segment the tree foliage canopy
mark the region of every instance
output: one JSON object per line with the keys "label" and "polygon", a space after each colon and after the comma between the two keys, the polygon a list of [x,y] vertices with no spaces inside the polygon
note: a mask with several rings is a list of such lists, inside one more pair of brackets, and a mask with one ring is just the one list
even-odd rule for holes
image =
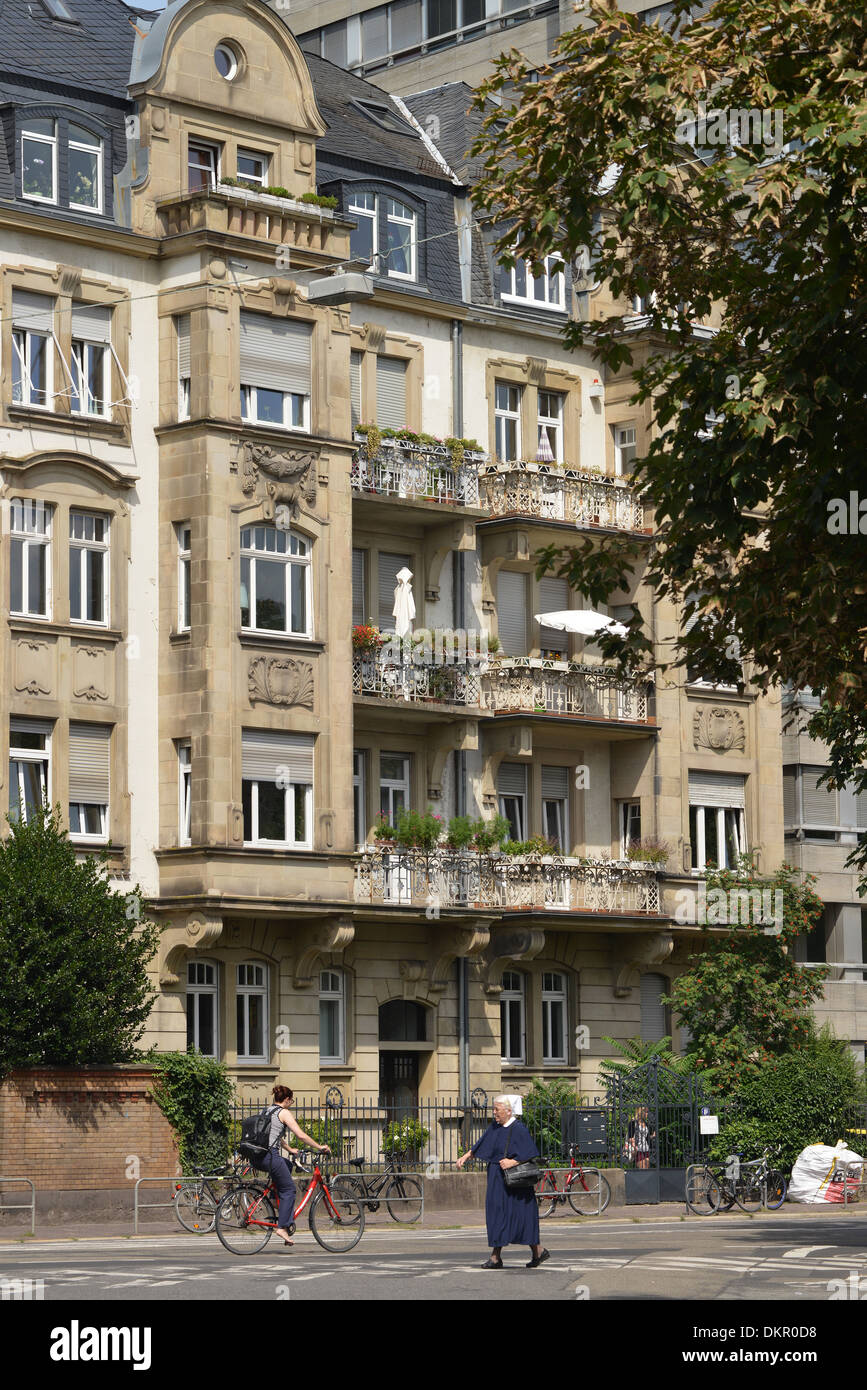
{"label": "tree foliage canopy", "polygon": [[[733,638],[758,688],[785,683],[823,693],[825,707],[811,720],[810,731],[829,740],[834,777],[867,788],[867,582],[864,563],[867,504],[862,448],[867,432],[867,13],[862,0],[716,0],[705,15],[692,20],[688,0],[675,5],[671,20],[649,24],[595,1],[586,8],[592,25],[564,34],[552,64],[528,83],[529,63],[516,52],[503,57],[476,100],[489,114],[474,152],[485,161],[474,197],[501,224],[500,251],[539,263],[549,253],[589,268],[589,276],[621,298],[645,297],[640,329],[652,352],[635,359],[636,400],[650,401],[660,430],[635,469],[635,481],[656,513],[658,533],[651,551],[627,537],[544,551],[541,559],[597,604],[643,574],[655,594],[685,601],[684,616],[696,621],[661,664],[692,665],[716,680],[742,679]],[[602,320],[569,323],[564,332],[570,346],[591,346],[611,372],[633,362],[637,320],[614,311]],[[601,638],[602,650],[632,670],[653,658],[638,615],[626,639]],[[520,100],[492,111],[488,98],[517,82]],[[749,114],[767,118],[760,141]],[[693,326],[718,314],[716,331]],[[867,863],[867,844],[852,859]]]}
{"label": "tree foliage canopy", "polygon": [[103,861],[90,857],[80,863],[66,833],[59,828],[56,813],[46,809],[12,825],[11,835],[0,847],[0,1078],[15,1068],[42,1065],[74,1065],[123,1062],[136,1058],[135,1044],[140,1036],[155,998],[145,970],[157,947],[159,928],[145,919],[139,889],[121,896],[110,888]]}

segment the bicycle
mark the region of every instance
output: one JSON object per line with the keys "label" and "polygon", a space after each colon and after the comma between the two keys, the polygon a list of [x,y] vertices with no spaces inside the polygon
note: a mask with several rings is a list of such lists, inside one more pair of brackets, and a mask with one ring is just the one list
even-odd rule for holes
{"label": "bicycle", "polygon": [[695,1165],[688,1173],[685,1192],[686,1205],[697,1215],[706,1216],[729,1210],[736,1204],[745,1212],[754,1213],[761,1209],[776,1210],[782,1206],[786,1198],[788,1186],[783,1170],[771,1168],[769,1160],[780,1152],[779,1146],[773,1150],[766,1148],[760,1158],[740,1165],[736,1177],[729,1165]]}
{"label": "bicycle", "polygon": [[[339,1184],[331,1184],[330,1176],[323,1175],[317,1162],[303,1197],[293,1213],[294,1219],[288,1229],[290,1235],[295,1232],[297,1219],[309,1205],[309,1227],[318,1244],[329,1253],[345,1253],[354,1248],[363,1234],[365,1218],[363,1207],[355,1195]],[[215,1222],[218,1239],[232,1254],[253,1255],[265,1247],[277,1225],[275,1201],[278,1196],[272,1179],[266,1182],[244,1183],[226,1194],[217,1207]],[[303,1162],[296,1160],[295,1166],[308,1172]]]}
{"label": "bicycle", "polygon": [[[180,1223],[185,1229],[195,1234],[208,1234],[214,1229],[217,1206],[227,1191],[217,1192],[203,1168],[193,1165],[193,1172],[198,1176],[193,1184],[188,1179],[175,1184],[174,1209]],[[253,1171],[249,1164],[236,1155],[215,1177],[215,1182],[228,1185],[229,1191],[240,1185]]]}
{"label": "bicycle", "polygon": [[[384,1201],[389,1214],[394,1221],[401,1224],[413,1224],[420,1218],[423,1208],[423,1192],[420,1180],[414,1176],[403,1173],[397,1160],[391,1156],[383,1174],[371,1177],[359,1171],[355,1174],[349,1174],[341,1176],[341,1185],[356,1195],[364,1204],[369,1212],[374,1213],[379,1209],[380,1199]],[[364,1158],[349,1159],[349,1165],[360,1170],[365,1162]]]}
{"label": "bicycle", "polygon": [[[558,1190],[555,1173],[551,1168],[546,1170],[536,1187],[536,1195],[540,1218],[548,1217],[553,1213],[557,1204],[568,1202],[577,1215],[599,1214],[608,1207],[611,1196],[610,1185],[599,1169],[585,1168],[575,1160],[575,1145],[569,1145],[570,1170],[566,1177],[563,1190]],[[589,1187],[586,1180],[588,1174],[596,1175],[598,1186]]]}

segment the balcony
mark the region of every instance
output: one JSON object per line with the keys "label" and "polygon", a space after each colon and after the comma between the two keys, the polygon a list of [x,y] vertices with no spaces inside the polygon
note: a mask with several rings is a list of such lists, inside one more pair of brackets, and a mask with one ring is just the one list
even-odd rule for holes
{"label": "balcony", "polygon": [[442,665],[405,661],[397,665],[376,654],[353,654],[353,696],[358,697],[373,697],[397,703],[467,706],[477,708],[481,703],[481,674],[479,662],[470,662]]}
{"label": "balcony", "polygon": [[442,850],[386,849],[377,846],[364,848],[356,865],[355,902],[419,908],[481,908],[515,912],[546,911],[616,914],[660,915],[658,867],[600,860],[592,861],[556,856],[513,856]]}
{"label": "balcony", "polygon": [[238,237],[273,245],[275,253],[280,246],[289,246],[314,254],[341,255],[345,249],[346,235],[343,225],[335,226],[335,213],[330,209],[281,197],[221,185],[216,189],[179,193],[156,201],[161,235],[174,237],[197,232],[213,232],[222,236]]}
{"label": "balcony", "polygon": [[573,662],[526,658],[506,658],[490,663],[483,676],[482,703],[484,708],[496,714],[514,713],[579,717],[607,721],[649,723],[655,722],[649,712],[646,685],[618,678],[609,667],[602,665],[584,665]]}
{"label": "balcony", "polygon": [[479,470],[479,502],[494,518],[529,517],[544,522],[566,523],[581,528],[595,527],[634,533],[645,531],[643,503],[624,479],[532,462],[488,463]]}
{"label": "balcony", "polygon": [[484,455],[468,454],[457,464],[449,447],[398,440],[383,439],[374,453],[365,444],[354,454],[351,470],[351,487],[354,492],[365,496],[387,497],[461,507],[479,507],[478,462]]}

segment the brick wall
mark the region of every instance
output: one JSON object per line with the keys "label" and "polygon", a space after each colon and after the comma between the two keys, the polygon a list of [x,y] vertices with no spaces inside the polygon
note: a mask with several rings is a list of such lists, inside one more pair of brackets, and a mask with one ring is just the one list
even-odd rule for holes
{"label": "brick wall", "polygon": [[13,1072],[0,1089],[0,1175],[31,1178],[38,1192],[131,1189],[136,1177],[170,1175],[179,1171],[176,1146],[170,1126],[151,1096],[153,1068],[130,1065],[113,1067],[39,1068]]}

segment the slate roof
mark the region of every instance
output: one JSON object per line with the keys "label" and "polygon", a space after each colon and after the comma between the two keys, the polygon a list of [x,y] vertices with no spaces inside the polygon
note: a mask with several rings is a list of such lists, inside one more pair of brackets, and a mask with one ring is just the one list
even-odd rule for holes
{"label": "slate roof", "polygon": [[6,76],[18,79],[26,75],[42,83],[73,86],[82,91],[126,99],[136,11],[119,0],[65,0],[79,24],[70,24],[52,20],[40,0],[0,0],[0,69]]}
{"label": "slate roof", "polygon": [[471,159],[468,152],[481,129],[483,113],[470,109],[474,89],[465,82],[449,83],[402,99],[425,130],[432,132],[430,117],[436,117],[434,141],[451,167],[464,183],[471,184],[481,171],[481,159]]}

